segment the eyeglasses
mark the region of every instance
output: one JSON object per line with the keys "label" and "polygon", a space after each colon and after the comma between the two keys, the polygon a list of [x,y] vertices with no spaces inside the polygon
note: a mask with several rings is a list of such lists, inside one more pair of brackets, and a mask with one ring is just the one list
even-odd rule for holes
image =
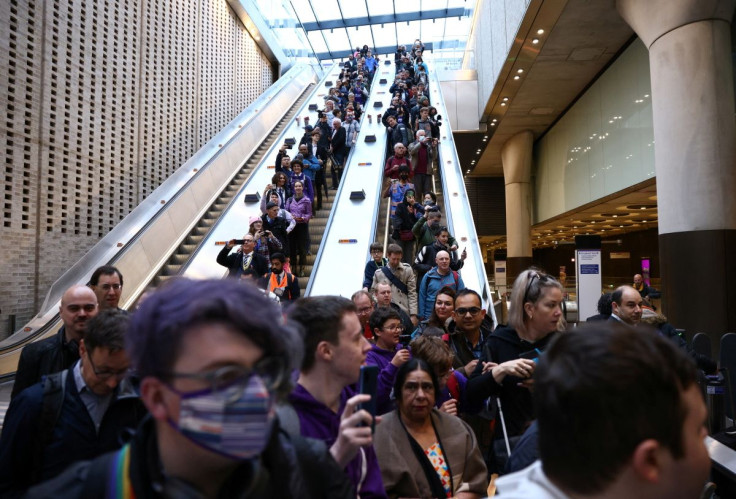
{"label": "eyeglasses", "polygon": [[404,328],[403,326],[399,324],[400,325],[396,325],[389,327],[382,327],[381,329],[385,331],[391,332],[398,331],[400,332],[404,330]]}
{"label": "eyeglasses", "polygon": [[373,307],[365,307],[357,310],[358,315],[365,315],[370,313],[373,311]]}
{"label": "eyeglasses", "polygon": [[481,308],[477,307],[471,307],[469,308],[456,308],[455,311],[458,315],[462,317],[469,313],[472,316],[476,316],[481,310]]}
{"label": "eyeglasses", "polygon": [[116,291],[120,290],[123,286],[120,284],[107,284],[107,283],[99,286],[102,290],[107,291],[111,289],[115,290]]}
{"label": "eyeglasses", "polygon": [[127,376],[130,371],[129,367],[123,370],[115,371],[106,370],[102,371],[98,370],[93,361],[91,355],[91,353],[88,349],[87,356],[93,371],[96,377],[102,380],[106,380],[111,378],[113,376],[119,380]]}
{"label": "eyeglasses", "polygon": [[411,393],[415,393],[421,388],[423,392],[428,393],[434,393],[434,385],[430,382],[424,382],[420,383],[416,382],[406,382],[404,385],[403,390]]}
{"label": "eyeglasses", "polygon": [[263,382],[265,387],[268,391],[275,391],[285,379],[285,365],[283,360],[277,357],[267,357],[258,362],[251,368],[239,365],[224,366],[215,370],[199,373],[180,373],[176,372],[162,373],[163,377],[199,380],[208,383],[209,387],[201,391],[223,392],[228,400],[239,397],[253,374],[257,374]]}

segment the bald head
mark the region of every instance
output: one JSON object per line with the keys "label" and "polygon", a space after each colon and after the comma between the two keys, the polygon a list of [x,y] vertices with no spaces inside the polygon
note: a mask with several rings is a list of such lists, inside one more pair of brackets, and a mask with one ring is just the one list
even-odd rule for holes
{"label": "bald head", "polygon": [[636,326],[639,322],[641,318],[643,301],[639,292],[631,286],[621,286],[612,293],[612,313],[623,322],[632,326]]}
{"label": "bald head", "polygon": [[450,263],[451,259],[449,253],[443,250],[441,250],[436,253],[435,262],[437,266],[438,270],[441,274],[446,274],[449,270]]}
{"label": "bald head", "polygon": [[80,285],[75,285],[68,289],[62,296],[60,308],[60,316],[64,326],[67,341],[73,340],[78,341],[83,338],[86,331],[87,321],[96,315],[98,311],[98,300],[93,290],[86,286]]}
{"label": "bald head", "polygon": [[388,307],[391,303],[392,293],[391,285],[386,283],[379,283],[374,287],[374,292],[378,306]]}

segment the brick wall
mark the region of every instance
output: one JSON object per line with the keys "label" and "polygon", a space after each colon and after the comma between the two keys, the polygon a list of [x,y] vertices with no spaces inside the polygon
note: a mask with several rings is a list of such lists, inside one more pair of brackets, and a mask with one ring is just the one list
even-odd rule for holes
{"label": "brick wall", "polygon": [[270,85],[274,77],[270,64],[223,0],[185,0],[170,2],[135,0],[6,0],[0,3],[0,103],[6,117],[0,124],[2,210],[0,214],[0,339],[10,333],[9,318],[15,314],[18,328],[35,315],[50,285],[164,180]]}

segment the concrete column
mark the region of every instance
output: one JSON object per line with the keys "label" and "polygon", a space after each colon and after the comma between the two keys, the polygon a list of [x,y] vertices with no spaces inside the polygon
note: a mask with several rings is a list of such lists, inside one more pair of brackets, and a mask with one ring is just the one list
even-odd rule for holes
{"label": "concrete column", "polygon": [[735,0],[617,0],[617,10],[649,48],[652,95],[659,224],[659,239],[664,313],[672,324],[691,333],[702,331],[708,332],[717,352],[717,341],[724,332],[736,330],[736,183],[736,127],[734,121],[734,88],[731,57],[730,24],[734,10]]}
{"label": "concrete column", "polygon": [[510,288],[515,278],[532,264],[531,219],[532,200],[530,180],[531,176],[533,145],[533,134],[529,130],[519,133],[512,137],[503,145],[501,153],[505,184],[507,248],[507,283]]}

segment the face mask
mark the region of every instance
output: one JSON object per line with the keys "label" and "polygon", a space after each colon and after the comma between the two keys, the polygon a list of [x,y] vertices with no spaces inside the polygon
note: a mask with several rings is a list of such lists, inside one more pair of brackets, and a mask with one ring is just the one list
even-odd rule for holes
{"label": "face mask", "polygon": [[235,460],[247,460],[261,454],[267,445],[274,425],[275,415],[272,398],[260,376],[252,374],[249,378],[245,387],[237,383],[228,388],[218,391],[209,389],[189,394],[181,394],[179,424],[169,423],[184,436],[195,443],[207,449]]}
{"label": "face mask", "polygon": [[432,200],[424,200],[424,202],[423,202],[425,206],[428,206],[432,204]]}

